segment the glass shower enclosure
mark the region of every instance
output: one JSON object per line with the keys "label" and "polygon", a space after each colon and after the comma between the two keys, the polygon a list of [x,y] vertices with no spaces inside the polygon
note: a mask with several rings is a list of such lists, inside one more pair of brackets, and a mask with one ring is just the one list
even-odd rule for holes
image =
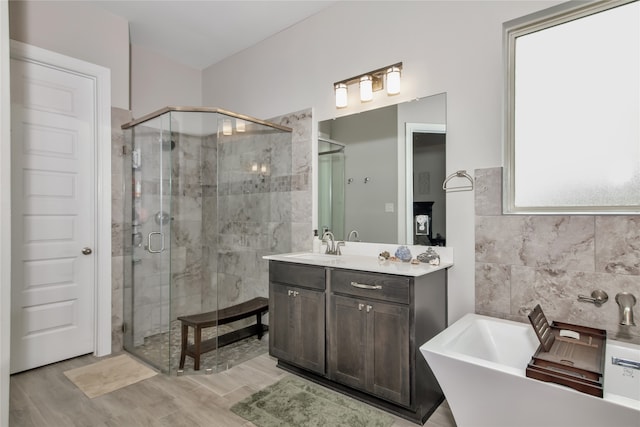
{"label": "glass shower enclosure", "polygon": [[[290,219],[282,206],[291,206],[287,184],[291,177],[291,128],[215,108],[195,107],[168,107],[123,125],[125,140],[125,176],[124,249],[124,349],[166,373],[208,373],[221,371],[267,351],[269,338],[253,336],[224,346],[217,347],[218,338],[255,322],[255,317],[204,329],[202,338],[212,350],[201,356],[199,371],[194,370],[193,359],[187,356],[184,368],[179,367],[181,347],[181,323],[177,317],[215,311],[236,305],[258,296],[268,297],[268,264],[261,257],[269,253],[291,251]],[[189,328],[188,343],[194,343],[193,328]],[[268,324],[268,314],[262,322]]]}

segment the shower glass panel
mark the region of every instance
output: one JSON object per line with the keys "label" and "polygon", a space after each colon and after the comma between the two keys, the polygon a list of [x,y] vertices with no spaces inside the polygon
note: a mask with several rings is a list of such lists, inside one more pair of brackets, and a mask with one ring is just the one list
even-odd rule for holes
{"label": "shower glass panel", "polygon": [[318,184],[319,212],[318,223],[320,235],[325,230],[330,230],[337,238],[344,239],[346,238],[344,227],[345,219],[345,152],[345,146],[338,142],[323,138],[319,138],[318,143]]}
{"label": "shower glass panel", "polygon": [[[194,357],[188,355],[181,369],[182,325],[179,317],[220,311],[258,297],[268,297],[268,265],[261,256],[275,252],[286,252],[291,250],[290,215],[282,206],[291,206],[291,130],[285,127],[216,109],[171,107],[123,126],[129,151],[125,156],[127,174],[131,173],[124,224],[130,218],[131,237],[125,239],[124,294],[125,349],[166,373],[209,373],[223,370],[268,351],[268,337],[246,336],[247,327],[256,323],[256,315],[227,324],[214,315],[210,316],[212,326],[203,329],[199,371],[194,369]],[[194,331],[189,327],[188,344],[193,351]],[[268,325],[268,315],[263,315],[263,323]]]}

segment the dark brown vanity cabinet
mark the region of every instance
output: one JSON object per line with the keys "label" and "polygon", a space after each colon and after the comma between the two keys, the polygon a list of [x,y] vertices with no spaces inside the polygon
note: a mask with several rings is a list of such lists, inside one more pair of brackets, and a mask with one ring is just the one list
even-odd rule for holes
{"label": "dark brown vanity cabinet", "polygon": [[332,294],[331,299],[330,337],[329,348],[328,374],[331,379],[346,385],[371,393],[381,398],[406,406],[410,405],[409,311],[409,307],[375,300],[355,298]]}
{"label": "dark brown vanity cabinet", "polygon": [[270,261],[270,354],[279,359],[278,366],[384,409],[422,425],[445,397],[419,350],[419,346],[446,328],[446,269],[416,277],[274,261]]}
{"label": "dark brown vanity cabinet", "polygon": [[270,354],[279,359],[320,374],[325,374],[325,269],[321,267],[296,265],[271,261],[270,266],[270,280],[269,301],[270,323],[269,344]]}

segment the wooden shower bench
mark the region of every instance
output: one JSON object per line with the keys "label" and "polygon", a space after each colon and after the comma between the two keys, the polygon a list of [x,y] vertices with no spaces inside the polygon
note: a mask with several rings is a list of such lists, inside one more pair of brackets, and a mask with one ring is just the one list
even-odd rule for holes
{"label": "wooden shower bench", "polygon": [[[187,354],[194,359],[194,370],[200,370],[200,355],[254,335],[261,339],[264,332],[268,331],[268,326],[262,324],[262,314],[268,312],[268,299],[264,297],[257,297],[245,302],[215,311],[178,317],[181,322],[181,352],[179,368],[183,370]],[[225,324],[250,317],[256,314],[256,324],[202,341],[202,333],[203,329]],[[194,328],[194,344],[188,344],[188,327]]]}

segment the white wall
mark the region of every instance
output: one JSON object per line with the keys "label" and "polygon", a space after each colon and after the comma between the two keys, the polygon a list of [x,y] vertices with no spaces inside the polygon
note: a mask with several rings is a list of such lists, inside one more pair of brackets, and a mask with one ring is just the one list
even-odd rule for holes
{"label": "white wall", "polygon": [[[313,106],[316,120],[322,120],[438,93],[447,93],[447,173],[502,165],[502,23],[561,2],[555,1],[454,1],[425,1],[419,2],[374,1],[370,2],[340,2],[303,22],[203,71],[203,103],[217,105],[257,117],[270,117]],[[449,274],[449,322],[474,309],[474,192],[459,192],[447,194],[447,245],[454,247],[455,263]],[[390,97],[378,92],[372,102],[365,104],[352,102],[348,108],[339,111],[334,107],[333,83],[399,61],[404,63],[401,95]]]}
{"label": "white wall", "polygon": [[[138,45],[131,45],[131,110],[135,119],[167,106],[202,106],[202,75],[201,71],[178,63]],[[218,105],[207,105],[215,107],[223,107]]]}
{"label": "white wall", "polygon": [[[338,238],[346,239],[351,230],[358,230],[360,240],[367,242],[398,243],[397,222],[397,134],[396,130],[397,120],[397,108],[392,106],[352,116],[347,119],[331,121],[331,139],[346,144],[345,152],[345,180],[353,179],[352,183],[345,182],[345,235]],[[386,212],[385,204],[391,204],[393,208],[392,212]],[[364,183],[366,177],[369,181]]]}
{"label": "white wall", "polygon": [[127,20],[91,5],[91,2],[71,1],[20,1],[9,1],[10,38],[19,41],[109,68],[111,72],[111,98],[112,106],[129,110],[129,29]]}
{"label": "white wall", "polygon": [[9,425],[10,362],[10,323],[11,301],[10,275],[11,269],[10,200],[10,147],[10,98],[8,94],[10,86],[9,71],[9,60],[10,54],[8,21],[8,2],[2,1],[0,5],[0,426],[5,427]]}

